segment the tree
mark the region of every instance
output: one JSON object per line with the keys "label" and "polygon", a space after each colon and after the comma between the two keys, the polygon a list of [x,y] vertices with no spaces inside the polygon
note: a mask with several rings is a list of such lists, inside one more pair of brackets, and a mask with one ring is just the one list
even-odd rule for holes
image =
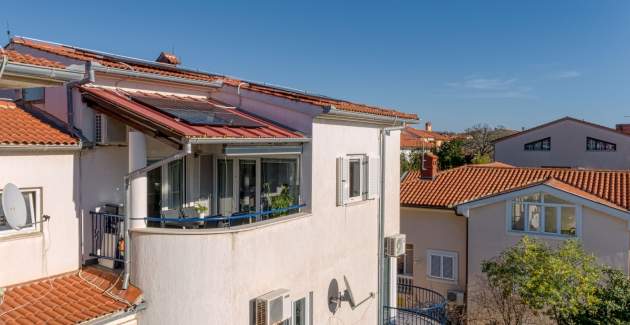
{"label": "tree", "polygon": [[493,153],[494,147],[493,142],[497,139],[514,133],[517,131],[510,130],[500,125],[494,128],[487,124],[477,124],[465,130],[466,139],[464,142],[464,153],[469,156],[474,157],[482,157],[484,156],[491,157]]}
{"label": "tree", "polygon": [[440,170],[444,170],[460,166],[470,162],[464,154],[463,148],[463,144],[462,140],[452,140],[452,141],[443,143],[436,152],[436,154],[438,157],[438,165]]}
{"label": "tree", "polygon": [[[560,324],[573,324],[573,316],[579,313],[581,309],[591,310],[599,300],[596,294],[601,272],[593,256],[585,253],[578,241],[574,240],[568,240],[564,242],[555,250],[538,241],[524,236],[518,244],[504,251],[496,259],[482,262],[482,271],[486,276],[489,286],[498,291],[504,296],[509,297],[514,295],[534,313],[542,313]],[[518,318],[518,314],[509,309],[499,312],[506,313],[501,318],[506,319]],[[503,324],[521,324],[517,322]]]}
{"label": "tree", "polygon": [[422,164],[423,154],[421,150],[415,149],[410,152],[408,157],[403,153],[401,153],[401,173],[409,171],[416,171],[421,169]]}
{"label": "tree", "polygon": [[623,272],[608,268],[602,270],[603,275],[602,284],[597,288],[596,295],[599,301],[591,308],[580,308],[577,313],[570,318],[573,324],[591,324],[595,325],[616,324],[630,324],[630,280]]}

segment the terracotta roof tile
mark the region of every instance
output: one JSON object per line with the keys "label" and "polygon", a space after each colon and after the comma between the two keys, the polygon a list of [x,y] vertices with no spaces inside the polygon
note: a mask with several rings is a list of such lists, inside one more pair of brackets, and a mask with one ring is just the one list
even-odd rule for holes
{"label": "terracotta roof tile", "polygon": [[50,124],[19,107],[15,103],[7,101],[0,100],[0,145],[66,145],[70,146],[79,144],[78,139],[54,127]]}
{"label": "terracotta roof tile", "polygon": [[74,324],[87,321],[118,312],[127,311],[141,302],[142,298],[141,290],[131,285],[126,291],[121,289],[120,275],[94,267],[88,267],[80,271],[7,287],[0,309],[0,324]]}
{"label": "terracotta roof tile", "polygon": [[12,37],[11,44],[18,44],[46,52],[78,60],[93,61],[107,67],[157,74],[194,80],[209,81],[221,81],[229,85],[256,92],[263,93],[292,100],[320,106],[335,106],[337,109],[356,112],[407,119],[418,120],[417,114],[404,113],[391,109],[378,107],[355,103],[343,100],[305,93],[268,85],[249,82],[245,82],[236,78],[187,70],[178,68],[171,64],[162,64],[154,62],[143,64],[136,60],[124,62],[122,58],[118,58],[94,51],[19,37]]}
{"label": "terracotta roof tile", "polygon": [[625,210],[630,210],[630,171],[608,170],[595,170],[515,167],[507,165],[469,165],[440,172],[435,179],[420,179],[420,172],[415,171],[408,173],[401,183],[401,206],[419,206],[445,208],[451,208],[459,204],[510,191],[543,183],[597,202]]}
{"label": "terracotta roof tile", "polygon": [[261,126],[249,127],[223,125],[214,126],[206,125],[192,125],[177,119],[157,109],[133,100],[129,97],[133,95],[146,97],[167,98],[179,101],[190,101],[204,103],[209,103],[218,107],[226,107],[222,104],[213,100],[196,98],[185,96],[166,96],[158,93],[142,92],[133,92],[97,87],[82,87],[81,91],[90,99],[108,103],[116,106],[121,114],[125,112],[132,114],[127,118],[141,117],[180,136],[188,137],[207,138],[289,138],[297,139],[304,138],[302,134],[256,117],[235,108],[226,108],[232,113],[244,119],[253,121]]}
{"label": "terracotta roof tile", "polygon": [[400,137],[400,143],[401,149],[433,149],[436,145],[436,141],[447,141],[451,140],[451,137],[436,132],[417,129],[411,127],[407,127],[402,130]]}
{"label": "terracotta roof tile", "polygon": [[64,64],[50,60],[33,56],[29,54],[25,54],[12,50],[2,50],[0,47],[0,57],[6,55],[9,62],[13,62],[17,63],[33,65],[54,68],[63,69],[66,67]]}

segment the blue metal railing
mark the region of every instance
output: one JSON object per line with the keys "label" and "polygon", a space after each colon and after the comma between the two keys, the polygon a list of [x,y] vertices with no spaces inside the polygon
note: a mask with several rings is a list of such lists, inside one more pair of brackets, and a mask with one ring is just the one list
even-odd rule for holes
{"label": "blue metal railing", "polygon": [[407,324],[411,325],[422,324],[446,324],[447,320],[447,301],[442,295],[435,291],[428,289],[411,285],[397,283],[397,307],[385,307],[384,314],[385,320],[384,324]]}

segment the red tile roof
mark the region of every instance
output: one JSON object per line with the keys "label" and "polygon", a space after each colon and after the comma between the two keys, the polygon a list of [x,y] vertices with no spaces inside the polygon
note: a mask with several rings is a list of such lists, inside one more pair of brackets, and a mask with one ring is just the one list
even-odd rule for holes
{"label": "red tile roof", "polygon": [[413,149],[420,148],[431,149],[436,146],[436,141],[447,141],[451,140],[451,137],[436,132],[417,129],[411,127],[407,127],[401,131],[400,142],[401,149]]}
{"label": "red tile roof", "polygon": [[64,145],[73,146],[79,144],[79,140],[73,137],[69,134],[54,127],[50,124],[19,107],[14,103],[0,100],[0,145]]}
{"label": "red tile roof", "polygon": [[116,313],[131,310],[137,306],[142,300],[142,292],[131,284],[127,290],[121,290],[121,279],[119,275],[94,267],[88,267],[83,270],[26,283],[15,285],[7,288],[0,306],[0,324],[8,325],[27,324],[74,324],[92,320]]}
{"label": "red tile roof", "polygon": [[229,85],[252,91],[285,98],[296,101],[321,106],[334,106],[338,109],[342,110],[406,119],[418,120],[417,114],[404,113],[391,109],[372,106],[321,96],[294,91],[278,87],[250,82],[245,82],[236,78],[192,71],[178,68],[171,64],[162,64],[153,62],[142,64],[137,60],[124,62],[123,58],[84,49],[18,37],[13,37],[10,42],[50,53],[78,60],[93,61],[105,66],[115,68],[196,80],[209,81],[221,81]]}
{"label": "red tile roof", "polygon": [[9,62],[13,62],[17,63],[33,65],[46,67],[53,68],[63,69],[66,67],[64,64],[46,59],[33,56],[29,54],[23,54],[13,50],[2,50],[0,47],[0,57],[5,56],[7,57]]}
{"label": "red tile roof", "polygon": [[417,206],[441,208],[451,208],[466,202],[543,183],[566,191],[570,188],[571,192],[591,200],[596,199],[624,210],[630,210],[630,171],[566,169],[552,168],[530,168],[506,166],[480,165],[482,166],[469,165],[440,172],[434,180],[420,179],[420,172],[409,172],[401,183],[401,206]]}
{"label": "red tile roof", "polygon": [[[129,96],[134,95],[174,99],[180,101],[206,102],[219,107],[226,107],[221,103],[213,100],[196,98],[185,96],[165,95],[157,93],[143,92],[131,92],[100,87],[82,87],[81,90],[86,98],[114,105],[122,113],[127,113],[147,120],[154,124],[179,136],[198,138],[250,138],[263,139],[268,138],[279,139],[296,139],[305,138],[302,134],[285,128],[251,115],[241,110],[234,108],[228,108],[233,114],[257,123],[262,126],[251,127],[235,126],[223,125],[225,126],[192,125],[177,119],[150,106],[134,101]],[[129,120],[134,118],[128,115]]]}

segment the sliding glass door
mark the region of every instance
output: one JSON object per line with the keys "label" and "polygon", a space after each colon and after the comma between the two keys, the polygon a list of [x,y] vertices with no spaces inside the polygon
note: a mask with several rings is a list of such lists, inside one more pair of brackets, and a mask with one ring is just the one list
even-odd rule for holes
{"label": "sliding glass door", "polygon": [[239,159],[239,170],[238,174],[239,180],[239,185],[238,189],[239,193],[239,213],[249,213],[257,211],[256,197],[257,179],[256,170],[257,160],[247,160]]}

